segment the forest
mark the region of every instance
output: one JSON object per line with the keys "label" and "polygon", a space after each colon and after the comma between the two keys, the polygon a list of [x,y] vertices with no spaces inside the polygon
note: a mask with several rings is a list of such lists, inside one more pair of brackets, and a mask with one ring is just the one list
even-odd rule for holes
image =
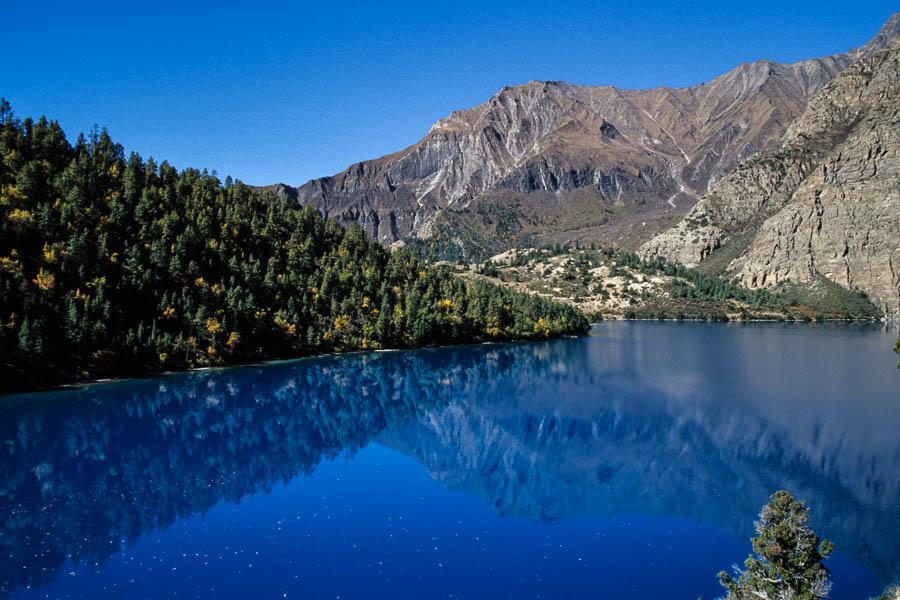
{"label": "forest", "polygon": [[18,119],[5,99],[0,104],[0,392],[34,388],[71,381],[242,363],[333,352],[537,338],[587,332],[586,316],[575,308],[480,281],[464,282],[447,268],[428,266],[409,250],[388,251],[355,225],[346,230],[309,208],[301,208],[272,194],[202,170],[182,169],[126,152],[103,129],[80,135],[71,145],[57,121]]}

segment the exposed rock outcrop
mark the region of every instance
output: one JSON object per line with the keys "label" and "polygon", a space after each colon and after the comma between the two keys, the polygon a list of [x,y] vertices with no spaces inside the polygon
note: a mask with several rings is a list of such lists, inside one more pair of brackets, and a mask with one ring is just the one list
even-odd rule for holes
{"label": "exposed rock outcrop", "polygon": [[712,188],[678,225],[642,246],[643,255],[661,255],[693,266],[718,254],[726,258],[722,266],[749,287],[774,286],[784,282],[811,282],[821,275],[848,288],[865,291],[887,314],[900,314],[900,113],[900,42],[894,41],[885,49],[854,64],[824,88],[810,102],[804,113],[788,129],[780,148],[756,154]]}
{"label": "exposed rock outcrop", "polygon": [[589,223],[581,237],[609,240],[608,231],[629,224],[624,243],[634,246],[654,233],[645,225],[657,215],[667,215],[668,223],[682,215],[706,189],[746,157],[779,141],[787,125],[802,112],[809,98],[845,67],[883,47],[900,30],[900,18],[892,17],[875,39],[858,51],[787,65],[763,60],[743,65],[707,83],[690,88],[635,90],[571,85],[559,82],[533,82],[503,89],[484,104],[438,121],[420,142],[394,154],[353,165],[338,175],[313,180],[298,188],[278,187],[281,194],[346,223],[355,222],[387,244],[411,235],[429,236],[434,218],[445,211],[465,211],[480,203],[505,204],[537,194],[553,194],[555,199],[538,195],[536,202],[548,216],[540,222],[540,232],[547,236],[579,228],[579,221],[567,218],[570,202],[589,205],[595,213],[609,212],[608,217]]}

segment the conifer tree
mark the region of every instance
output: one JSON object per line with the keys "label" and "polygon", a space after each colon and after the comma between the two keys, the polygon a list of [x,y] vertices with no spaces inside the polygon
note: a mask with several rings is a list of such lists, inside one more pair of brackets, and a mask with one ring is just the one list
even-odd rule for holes
{"label": "conifer tree", "polygon": [[808,509],[784,489],[772,495],[768,504],[763,507],[756,525],[758,536],[751,539],[754,551],[744,563],[745,569],[735,567],[736,577],[723,571],[718,574],[721,583],[728,591],[727,600],[813,600],[826,597],[830,591],[829,570],[821,563],[833,550],[832,542],[820,540],[808,524]]}

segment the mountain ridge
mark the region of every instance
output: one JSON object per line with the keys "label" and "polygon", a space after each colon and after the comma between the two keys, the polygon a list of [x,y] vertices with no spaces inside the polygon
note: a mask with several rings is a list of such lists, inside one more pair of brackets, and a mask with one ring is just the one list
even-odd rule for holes
{"label": "mountain ridge", "polygon": [[896,236],[900,221],[900,162],[897,157],[900,146],[897,107],[900,97],[900,41],[894,40],[888,47],[855,63],[822,89],[787,130],[781,145],[755,155],[716,184],[679,224],[642,245],[643,256],[657,256],[735,276],[747,287],[776,287],[788,282],[813,283],[821,276],[851,289],[864,290],[888,315],[900,314],[900,250]]}
{"label": "mountain ridge", "polygon": [[[645,90],[624,90],[608,86],[582,86],[558,82],[534,82],[502,88],[485,103],[469,109],[456,111],[437,121],[419,142],[392,154],[354,164],[338,174],[312,180],[294,189],[281,183],[270,187],[282,196],[313,207],[345,224],[356,223],[388,245],[408,237],[429,238],[442,228],[450,232],[451,243],[459,245],[458,231],[468,228],[488,238],[497,238],[496,223],[480,224],[486,214],[512,204],[519,214],[513,216],[511,242],[528,235],[548,239],[593,239],[634,247],[678,220],[711,186],[746,157],[778,142],[790,122],[802,112],[809,98],[844,68],[879,49],[900,32],[900,13],[892,16],[869,43],[844,53],[787,64],[763,60],[743,64],[708,82],[687,88],[658,87]],[[584,227],[582,214],[598,214]]]}

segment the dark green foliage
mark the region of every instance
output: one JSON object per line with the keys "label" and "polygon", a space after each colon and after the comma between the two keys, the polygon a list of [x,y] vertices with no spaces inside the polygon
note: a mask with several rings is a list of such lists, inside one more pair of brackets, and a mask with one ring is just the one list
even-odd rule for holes
{"label": "dark green foliage", "polygon": [[718,574],[722,585],[728,590],[728,600],[745,600],[764,598],[791,600],[810,600],[826,597],[830,589],[829,570],[821,563],[833,551],[833,544],[827,541],[821,541],[808,525],[808,509],[800,502],[795,500],[789,492],[782,490],[772,495],[768,504],[763,507],[756,525],[758,537],[752,538],[754,554],[750,555],[744,563],[746,569],[738,570],[736,578],[723,571]]}
{"label": "dark green foliage", "polygon": [[68,380],[235,363],[325,352],[540,337],[587,331],[587,320],[578,310],[481,283],[464,283],[447,268],[426,268],[411,251],[388,252],[356,226],[346,230],[310,209],[299,208],[272,195],[192,169],[183,170],[125,153],[103,130],[70,146],[57,122],[18,120],[3,102],[0,137],[0,372],[5,390]]}
{"label": "dark green foliage", "polygon": [[815,309],[819,312],[832,316],[875,318],[883,316],[883,312],[876,306],[864,292],[848,289],[837,283],[832,281],[821,275],[817,275],[810,281],[804,284],[789,283],[784,285],[778,290],[786,301],[791,304],[801,304]]}
{"label": "dark green foliage", "polygon": [[478,267],[476,271],[477,273],[482,274],[489,277],[493,277],[500,278],[500,272],[494,264],[490,261],[486,261]]}
{"label": "dark green foliage", "polygon": [[890,586],[885,589],[880,596],[872,599],[873,600],[900,600],[900,585],[896,585],[894,586]]}

